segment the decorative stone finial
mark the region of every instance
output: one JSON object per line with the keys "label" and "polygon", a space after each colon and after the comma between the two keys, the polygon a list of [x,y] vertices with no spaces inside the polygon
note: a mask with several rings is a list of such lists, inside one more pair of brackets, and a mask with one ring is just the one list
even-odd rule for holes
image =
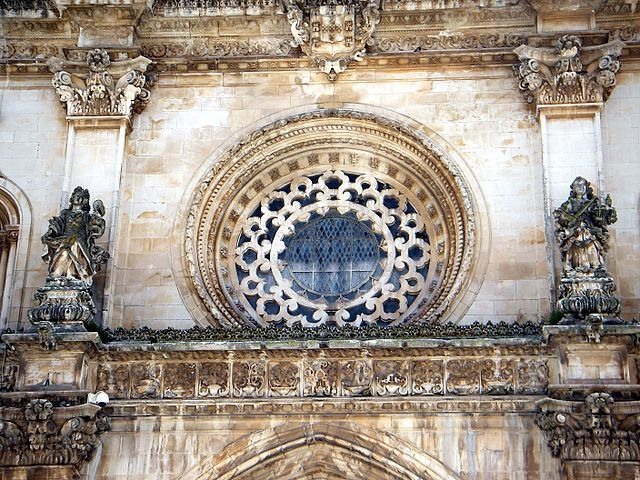
{"label": "decorative stone finial", "polygon": [[585,321],[618,321],[617,315],[620,311],[620,302],[613,294],[615,290],[615,282],[606,270],[605,261],[609,238],[607,226],[617,222],[617,215],[608,194],[603,201],[595,196],[589,182],[582,177],[577,177],[572,183],[568,200],[553,212],[556,226],[556,237],[560,246],[562,265],[562,271],[559,292],[558,308],[565,316],[563,323],[571,323]]}
{"label": "decorative stone finial", "polygon": [[571,35],[564,35],[558,39],[555,48],[536,48],[525,45],[521,45],[514,50],[520,62],[514,65],[514,73],[520,82],[519,86],[527,102],[537,106],[562,104],[597,103],[605,102],[616,83],[616,74],[620,67],[620,56],[624,44],[619,39],[599,46],[583,47],[581,38]]}
{"label": "decorative stone finial", "polygon": [[100,49],[95,49],[88,52],[86,63],[66,61],[53,57],[48,62],[50,70],[54,73],[52,84],[60,96],[61,103],[66,104],[68,117],[97,116],[124,116],[130,119],[133,112],[141,112],[150,99],[150,92],[144,88],[147,80],[144,75],[151,60],[141,56],[133,59],[112,62],[107,51]]}
{"label": "decorative stone finial", "polygon": [[290,44],[294,47],[300,46],[304,53],[315,60],[322,71],[328,75],[329,80],[333,81],[339,73],[343,72],[351,61],[362,61],[366,53],[366,45],[370,43],[376,26],[379,22],[379,0],[287,0],[284,6],[294,39]]}
{"label": "decorative stone finial", "polygon": [[49,220],[49,228],[43,236],[42,241],[46,248],[43,259],[48,262],[48,274],[45,287],[39,288],[35,298],[40,301],[40,305],[29,311],[29,318],[34,323],[45,322],[62,323],[87,321],[96,311],[91,297],[90,288],[95,274],[109,257],[108,253],[94,242],[105,232],[104,205],[100,199],[93,202],[93,212],[91,212],[89,191],[79,186],[74,189],[69,201],[69,207],[61,210],[59,215]]}

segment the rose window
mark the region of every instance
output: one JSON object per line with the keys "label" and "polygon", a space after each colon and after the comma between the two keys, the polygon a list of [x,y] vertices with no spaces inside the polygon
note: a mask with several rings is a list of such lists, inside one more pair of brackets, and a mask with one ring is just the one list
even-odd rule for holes
{"label": "rose window", "polygon": [[243,296],[243,307],[254,312],[267,324],[308,325],[323,323],[342,325],[367,323],[390,324],[406,314],[424,293],[430,257],[430,248],[424,223],[410,202],[398,190],[368,174],[353,174],[340,171],[330,171],[323,174],[303,176],[269,193],[246,221],[237,241],[235,256],[235,275]]}
{"label": "rose window", "polygon": [[477,292],[487,245],[475,233],[485,225],[477,221],[476,202],[455,158],[413,126],[380,115],[348,109],[319,108],[277,120],[237,139],[206,167],[176,219],[173,265],[176,283],[196,323],[227,328],[300,326],[394,326],[419,322],[455,321],[461,317]]}

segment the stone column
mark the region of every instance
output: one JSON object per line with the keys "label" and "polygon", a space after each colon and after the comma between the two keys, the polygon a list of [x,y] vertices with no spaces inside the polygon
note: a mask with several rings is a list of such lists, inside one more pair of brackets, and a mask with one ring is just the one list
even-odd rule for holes
{"label": "stone column", "polygon": [[[14,282],[15,260],[17,248],[18,233],[19,231],[17,226],[9,226],[6,231],[6,245],[2,252],[2,258],[0,258],[0,281],[5,281],[0,290],[2,297],[0,300],[0,328],[5,328],[8,324],[8,317],[12,294],[14,290]],[[6,262],[5,260],[6,253]]]}
{"label": "stone column", "polygon": [[555,248],[554,231],[552,212],[568,196],[567,186],[578,176],[586,177],[599,192],[605,191],[600,113],[607,98],[615,86],[616,74],[620,67],[620,57],[624,44],[618,40],[595,46],[583,46],[582,38],[569,34],[554,36],[554,47],[534,47],[523,45],[515,49],[519,61],[514,67],[514,71],[520,82],[519,87],[528,103],[533,105],[540,120],[543,158],[544,192],[545,198],[547,253],[549,265],[551,298],[555,299],[556,285],[556,273],[559,268],[559,258]]}
{"label": "stone column", "polygon": [[[106,50],[95,49],[88,52],[84,61],[71,61],[54,58],[49,59],[49,66],[54,75],[52,82],[66,108],[68,128],[62,199],[63,206],[74,186],[81,185],[90,190],[95,197],[105,199],[108,243],[106,249],[115,254],[117,250],[118,208],[120,199],[121,179],[124,166],[126,142],[133,115],[143,109],[150,98],[145,73],[151,61],[141,56],[119,60],[112,59]],[[96,291],[104,290],[103,302],[98,294],[98,308],[105,312],[109,310],[109,297],[114,283],[113,266],[110,267],[103,286],[96,284]],[[114,262],[119,259],[114,254]]]}

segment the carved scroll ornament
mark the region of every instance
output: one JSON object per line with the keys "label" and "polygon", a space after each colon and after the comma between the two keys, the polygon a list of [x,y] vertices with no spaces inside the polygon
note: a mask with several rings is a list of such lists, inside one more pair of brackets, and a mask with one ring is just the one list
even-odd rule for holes
{"label": "carved scroll ornament", "polygon": [[520,82],[519,87],[527,102],[537,106],[559,104],[594,103],[605,102],[616,83],[616,74],[620,67],[620,57],[624,44],[619,39],[599,46],[583,47],[581,38],[571,35],[564,35],[557,42],[555,48],[536,48],[525,45],[521,45],[514,50],[520,62],[514,65],[514,73]]}
{"label": "carved scroll ornament", "polygon": [[285,7],[294,40],[290,44],[294,47],[300,46],[304,53],[315,60],[322,71],[328,75],[329,80],[335,80],[338,74],[346,70],[349,61],[362,61],[366,53],[366,47],[370,42],[376,26],[380,21],[379,0],[286,0]]}
{"label": "carved scroll ornament", "polygon": [[638,431],[640,427],[637,402],[625,402],[627,406],[617,409],[611,394],[597,392],[589,395],[583,403],[544,399],[539,404],[542,411],[536,415],[535,422],[544,432],[552,454],[563,461],[580,460],[623,461],[640,461],[640,435]]}
{"label": "carved scroll ornament", "polygon": [[88,404],[72,407],[54,407],[52,403],[45,399],[33,399],[22,409],[5,407],[0,415],[0,466],[61,465],[67,465],[80,468],[84,462],[91,460],[100,443],[99,436],[110,429],[109,420],[98,405]]}
{"label": "carved scroll ornament", "polygon": [[147,81],[145,74],[151,60],[141,56],[136,58],[112,62],[106,50],[96,49],[88,52],[86,62],[67,61],[54,57],[49,60],[49,68],[54,74],[52,83],[60,97],[61,102],[66,105],[68,117],[81,116],[125,116],[129,118],[134,112],[139,113],[149,101],[150,93],[144,88]]}

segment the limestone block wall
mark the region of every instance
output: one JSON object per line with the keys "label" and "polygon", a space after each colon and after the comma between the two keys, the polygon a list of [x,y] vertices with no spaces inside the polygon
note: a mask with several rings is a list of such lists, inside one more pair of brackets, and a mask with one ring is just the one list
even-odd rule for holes
{"label": "limestone block wall", "polygon": [[[553,457],[533,421],[533,414],[495,413],[470,414],[450,412],[416,412],[408,405],[401,415],[391,413],[383,414],[359,413],[358,400],[339,407],[355,411],[337,420],[335,416],[298,412],[305,409],[311,410],[311,404],[299,404],[292,408],[295,412],[284,414],[249,413],[254,407],[245,406],[245,414],[223,415],[162,416],[112,419],[112,430],[102,437],[102,452],[86,469],[86,478],[109,480],[137,478],[152,478],[160,480],[220,479],[224,464],[235,465],[236,478],[243,478],[242,461],[253,457],[257,467],[251,471],[252,478],[269,478],[276,473],[287,474],[292,466],[310,469],[315,461],[303,455],[327,444],[328,455],[338,460],[343,450],[336,447],[332,437],[341,436],[344,446],[369,459],[372,464],[378,461],[393,471],[394,465],[421,458],[426,467],[421,472],[421,478],[435,470],[447,473],[427,478],[491,480],[539,479],[556,480],[560,478],[559,461]],[[365,462],[356,478],[393,478],[389,476],[360,476],[370,468]],[[297,438],[302,448],[294,448],[289,444]],[[388,444],[392,453],[383,451]]]}
{"label": "limestone block wall", "polygon": [[394,115],[403,115],[431,129],[439,141],[445,142],[460,153],[475,176],[487,208],[487,233],[491,235],[491,252],[483,286],[464,321],[487,320],[536,320],[547,313],[549,304],[546,271],[539,136],[536,120],[522,100],[509,68],[476,71],[422,72],[347,72],[335,83],[328,82],[322,75],[305,72],[181,75],[163,75],[153,93],[154,100],[136,120],[128,145],[128,156],[124,180],[118,260],[117,282],[110,325],[188,326],[192,324],[173,281],[168,246],[169,237],[179,205],[189,193],[184,189],[203,174],[202,167],[233,144],[233,140],[249,133],[260,125],[315,104],[354,104],[384,108]]}
{"label": "limestone block wall", "polygon": [[[539,320],[548,314],[550,293],[545,245],[543,179],[539,123],[519,92],[510,67],[452,68],[442,71],[375,71],[355,68],[344,73],[334,84],[317,72],[162,74],[146,109],[135,117],[127,140],[121,185],[120,205],[106,205],[116,210],[117,237],[102,240],[112,253],[111,278],[97,277],[97,289],[111,288],[103,317],[108,326],[190,327],[194,323],[176,285],[170,246],[176,215],[205,168],[236,140],[263,124],[312,105],[353,104],[381,109],[400,118],[404,116],[432,131],[434,140],[448,145],[462,156],[478,187],[476,194],[486,208],[484,235],[491,240],[483,283],[463,322]],[[20,77],[4,82],[0,115],[0,171],[25,191],[34,221],[30,240],[19,252],[12,321],[24,322],[33,292],[43,281],[47,271],[40,259],[40,236],[46,229],[48,219],[59,210],[64,184],[67,125],[63,111],[47,77]],[[621,220],[612,228],[613,247],[610,261],[624,305],[623,315],[629,319],[638,316],[640,289],[637,282],[638,202],[634,186],[640,174],[634,155],[638,140],[637,95],[638,65],[627,64],[603,113],[605,176]],[[90,130],[82,130],[82,152],[87,158],[92,190],[114,190],[107,171],[112,171],[105,135],[92,135]]]}
{"label": "limestone block wall", "polygon": [[604,110],[603,121],[604,167],[605,181],[618,211],[618,222],[611,227],[611,243],[610,268],[618,282],[618,291],[623,303],[623,311],[628,319],[640,319],[640,248],[640,215],[638,211],[640,204],[640,189],[637,184],[640,172],[640,89],[637,83],[640,79],[640,63],[627,63],[621,73],[615,89]]}
{"label": "limestone block wall", "polygon": [[[19,199],[23,217],[26,212],[31,211],[31,233],[27,242],[20,241],[17,255],[9,324],[14,328],[19,321],[26,322],[26,308],[31,305],[31,299],[37,287],[42,286],[46,273],[46,266],[40,257],[42,250],[40,236],[46,231],[48,219],[59,212],[62,193],[65,157],[66,131],[67,127],[63,108],[48,78],[20,78],[4,80],[0,93],[0,173],[24,193],[24,198]],[[21,234],[27,233],[22,229]]]}

